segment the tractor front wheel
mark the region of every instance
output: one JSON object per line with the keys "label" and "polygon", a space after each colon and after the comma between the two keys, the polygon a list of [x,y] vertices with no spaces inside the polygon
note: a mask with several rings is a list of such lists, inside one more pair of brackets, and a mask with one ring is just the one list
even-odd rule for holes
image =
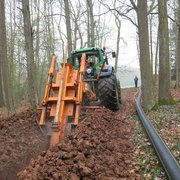
{"label": "tractor front wheel", "polygon": [[105,77],[100,79],[98,83],[98,92],[100,100],[102,104],[103,105],[107,108],[114,111],[119,110],[120,102],[118,82],[116,76],[113,74],[112,73],[109,77]]}

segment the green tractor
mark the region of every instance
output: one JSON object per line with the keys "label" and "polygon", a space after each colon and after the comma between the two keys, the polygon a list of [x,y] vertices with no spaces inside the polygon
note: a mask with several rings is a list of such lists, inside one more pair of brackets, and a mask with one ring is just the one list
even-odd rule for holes
{"label": "green tractor", "polygon": [[[96,104],[100,104],[111,110],[115,111],[119,109],[121,102],[121,95],[120,82],[117,78],[114,71],[114,68],[108,64],[107,51],[106,53],[105,48],[88,47],[88,48],[77,49],[77,50],[72,51],[71,55],[68,59],[67,62],[71,63],[73,65],[73,69],[80,70],[82,54],[85,53],[86,55],[86,63],[84,75],[84,81],[89,84],[89,86],[91,90],[96,96],[96,98],[92,102],[88,96],[84,95],[83,98],[83,104],[86,105],[90,105],[94,103]],[[113,59],[116,55],[115,52],[112,52],[112,55]]]}
{"label": "green tractor", "polygon": [[[107,54],[104,49],[91,47],[75,50],[73,51],[68,59],[62,63],[62,70],[57,72],[55,82],[53,82],[56,61],[56,57],[57,56],[53,55],[51,65],[48,74],[48,81],[46,85],[45,91],[44,98],[41,104],[42,106],[41,108],[42,110],[40,119],[38,123],[42,129],[45,127],[49,127],[49,122],[52,127],[51,130],[47,130],[48,134],[51,134],[51,138],[50,145],[52,148],[54,146],[67,135],[71,132],[72,128],[78,125],[81,106],[84,106],[84,109],[91,108],[96,108],[97,105],[101,105],[113,111],[118,110],[120,106],[121,100],[120,81],[115,76],[114,68],[108,65],[108,61]],[[113,57],[115,57],[115,53],[112,53]],[[86,107],[90,105],[95,107]]]}

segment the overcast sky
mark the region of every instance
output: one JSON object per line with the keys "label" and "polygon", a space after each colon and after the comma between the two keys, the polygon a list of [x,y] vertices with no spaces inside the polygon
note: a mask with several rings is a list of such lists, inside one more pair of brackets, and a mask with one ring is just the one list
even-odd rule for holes
{"label": "overcast sky", "polygon": [[139,62],[137,50],[137,40],[136,27],[130,22],[126,20],[122,20],[121,35],[125,42],[124,43],[122,39],[120,45],[120,51],[119,60],[120,64],[118,65],[125,65],[129,67],[134,67],[139,68]]}

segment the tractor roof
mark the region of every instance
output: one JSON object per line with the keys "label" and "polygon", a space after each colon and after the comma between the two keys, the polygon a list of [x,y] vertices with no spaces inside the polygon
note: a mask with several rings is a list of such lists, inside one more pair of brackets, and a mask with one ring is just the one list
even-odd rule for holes
{"label": "tractor roof", "polygon": [[75,50],[72,51],[72,54],[79,53],[87,52],[88,51],[99,50],[104,51],[100,48],[94,47],[86,47],[88,48],[83,48]]}

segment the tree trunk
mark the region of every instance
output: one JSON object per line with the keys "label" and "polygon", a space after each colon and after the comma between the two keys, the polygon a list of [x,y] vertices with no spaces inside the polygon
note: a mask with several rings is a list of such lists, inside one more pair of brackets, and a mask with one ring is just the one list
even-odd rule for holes
{"label": "tree trunk", "polygon": [[[64,60],[66,55],[65,54],[65,43],[62,36],[61,26],[61,22],[62,16],[59,17],[58,30],[61,42],[61,47],[63,54],[62,60],[63,59]],[[60,7],[60,11],[63,11],[63,6],[61,0],[59,0]]]}
{"label": "tree trunk", "polygon": [[120,36],[121,22],[118,16],[119,15],[115,15],[115,22],[118,30],[117,39],[116,45],[117,45],[116,53],[115,66],[115,72],[117,72],[119,58],[119,54],[120,42]]}
{"label": "tree trunk", "polygon": [[[22,71],[21,64],[21,49],[18,45],[17,51],[18,57],[17,56],[18,65],[18,69],[19,69],[17,77],[17,89],[18,87],[17,96],[17,103],[20,103],[22,99],[21,88],[21,69]],[[18,44],[20,44],[20,41],[19,43],[20,40],[18,40]]]}
{"label": "tree trunk", "polygon": [[143,105],[146,109],[148,109],[152,108],[153,104],[153,79],[152,68],[150,62],[149,43],[148,25],[147,10],[147,0],[141,1],[143,0],[138,0],[138,9],[137,13],[138,17],[138,24],[139,38],[140,56],[140,62],[141,78],[142,86],[141,84]]}
{"label": "tree trunk", "polygon": [[11,90],[12,88],[10,87],[9,70],[8,66],[7,51],[7,44],[6,33],[5,16],[5,11],[4,0],[1,0],[0,3],[0,70],[2,81],[1,83],[2,87],[4,93],[3,94],[5,104],[9,115],[11,115],[15,113],[15,111],[13,103]]}
{"label": "tree trunk", "polygon": [[12,89],[13,89],[12,96],[13,104],[14,102],[16,103],[15,93],[16,91],[16,86],[17,88],[16,83],[15,76],[16,74],[14,58],[15,49],[16,33],[16,22],[15,24],[16,18],[16,13],[15,9],[16,5],[15,0],[12,0],[14,1],[10,2],[10,40],[8,42],[8,49],[7,51],[9,63],[9,78]]}
{"label": "tree trunk", "polygon": [[83,46],[83,39],[80,27],[78,26],[77,26],[80,39],[80,48],[84,47]]}
{"label": "tree trunk", "polygon": [[62,45],[62,49],[63,55],[62,59],[64,60],[66,55],[63,53],[65,53],[65,49],[64,46],[65,48],[65,43],[62,37],[62,34],[60,26],[60,22],[59,20],[58,30],[60,38]]}
{"label": "tree trunk", "polygon": [[74,19],[74,41],[73,46],[74,48],[72,49],[76,49],[77,44],[77,40],[78,28],[78,22],[77,24],[78,21],[76,17]]}
{"label": "tree trunk", "polygon": [[36,11],[37,15],[36,26],[36,37],[35,48],[36,46],[35,51],[35,61],[37,64],[37,69],[39,69],[40,63],[39,51],[40,43],[40,36],[39,32],[40,26],[39,28],[40,24],[40,9],[39,11],[40,7],[40,0],[37,0],[35,6],[36,4],[36,9],[37,7]]}
{"label": "tree trunk", "polygon": [[93,47],[95,46],[95,42],[94,31],[94,18],[93,9],[93,5],[92,0],[87,0],[87,4],[88,20],[88,30],[87,28],[88,34],[88,46]]}
{"label": "tree trunk", "polygon": [[29,96],[29,101],[32,106],[36,105],[38,103],[37,90],[36,92],[35,81],[35,67],[34,58],[33,43],[32,30],[30,17],[29,4],[29,0],[22,0],[22,2],[23,10],[22,8],[23,13],[24,27],[25,45],[26,49],[27,63],[28,88]]}
{"label": "tree trunk", "polygon": [[166,1],[158,0],[159,21],[159,103],[163,104],[167,104],[171,102],[172,98],[170,92],[170,74],[169,55],[169,34],[168,29],[167,10],[167,3]]}
{"label": "tree trunk", "polygon": [[65,13],[66,25],[67,36],[68,50],[68,58],[70,56],[72,49],[72,43],[71,28],[70,15],[69,0],[64,0],[65,9]]}
{"label": "tree trunk", "polygon": [[53,35],[53,29],[51,25],[51,5],[50,1],[48,4],[45,0],[44,2],[44,8],[45,20],[46,32],[45,30],[46,34],[45,37],[47,45],[46,50],[47,56],[47,60],[48,58],[49,63],[48,63],[50,67],[50,62],[51,62],[50,60],[52,57],[53,52],[54,54],[54,50]]}
{"label": "tree trunk", "polygon": [[152,24],[153,18],[151,14],[150,13],[149,19],[150,33],[149,32],[150,36],[150,62],[153,70],[153,41],[152,28]]}
{"label": "tree trunk", "polygon": [[[1,73],[1,68],[0,69],[0,107],[4,106],[3,93],[2,80],[2,76],[1,75],[2,71]],[[2,68],[2,64],[0,59],[0,68],[1,66]]]}
{"label": "tree trunk", "polygon": [[158,41],[159,35],[159,27],[158,29],[157,36],[156,47],[155,58],[154,71],[155,71],[154,84],[157,85],[158,79],[158,59],[159,45],[159,39]]}
{"label": "tree trunk", "polygon": [[180,0],[176,1],[179,3],[177,3],[178,7],[177,20],[178,25],[177,30],[177,40],[176,47],[177,45],[176,52],[176,86],[177,88],[180,87]]}
{"label": "tree trunk", "polygon": [[90,13],[88,7],[88,0],[86,0],[87,12],[87,46],[90,47],[90,18],[89,20]]}

